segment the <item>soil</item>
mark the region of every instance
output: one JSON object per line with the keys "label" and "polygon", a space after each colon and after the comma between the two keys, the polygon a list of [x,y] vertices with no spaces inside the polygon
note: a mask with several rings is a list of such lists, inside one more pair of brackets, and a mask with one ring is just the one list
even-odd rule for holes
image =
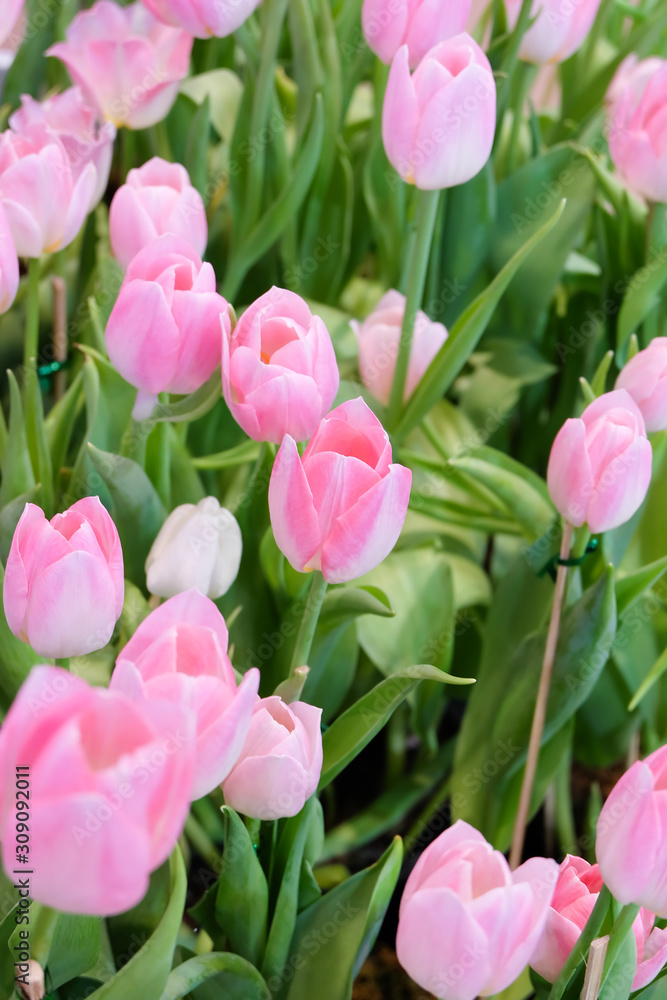
{"label": "soil", "polygon": [[353,987],[352,1000],[435,1000],[431,994],[426,993],[411,980],[399,964],[394,951],[384,944],[380,944],[368,958],[360,970]]}

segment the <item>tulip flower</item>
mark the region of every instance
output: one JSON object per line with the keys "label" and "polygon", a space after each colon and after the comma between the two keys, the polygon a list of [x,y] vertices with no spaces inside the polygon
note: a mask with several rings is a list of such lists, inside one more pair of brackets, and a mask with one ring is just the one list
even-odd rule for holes
{"label": "tulip flower", "polygon": [[357,578],[378,565],[389,553],[398,539],[406,515],[411,485],[411,471],[400,465],[391,463],[391,446],[384,427],[359,396],[337,407],[324,417],[301,457],[294,439],[287,434],[276,456],[269,487],[269,505],[273,532],[278,546],[294,568],[301,572],[321,570],[328,583],[340,583]]}
{"label": "tulip flower", "polygon": [[587,407],[580,418],[568,419],[556,436],[550,455],[547,472],[547,482],[552,501],[561,514],[572,524],[578,527],[587,522],[592,533],[607,531],[624,523],[638,510],[646,495],[651,477],[652,451],[646,436],[642,414],[630,395],[623,389],[617,389],[601,396]]}
{"label": "tulip flower", "polygon": [[23,10],[25,4],[25,0],[4,0],[3,7],[2,21],[0,23],[0,49],[11,33],[19,18]]}
{"label": "tulip flower", "polygon": [[[561,0],[533,0],[531,11],[531,19],[536,19],[523,36],[519,50],[519,57],[527,62],[539,64],[559,63],[567,59],[576,52],[583,43],[590,30],[597,15],[601,0],[578,0],[572,3],[565,3]],[[509,27],[514,28],[519,18],[523,0],[505,0]]]}
{"label": "tulip flower", "polygon": [[558,876],[558,866],[552,859],[532,858],[512,872],[504,856],[490,846],[475,828],[459,820],[425,849],[408,878],[400,905],[396,949],[399,962],[420,986],[444,1000],[474,1000],[479,995],[495,994],[510,985],[526,966],[545,925]]}
{"label": "tulip flower", "polygon": [[104,647],[110,639],[123,606],[124,594],[123,557],[118,533],[113,521],[98,497],[85,497],[48,521],[40,507],[30,503],[26,504],[13,536],[5,571],[3,597],[5,614],[10,630],[42,657],[59,658],[83,655]]}
{"label": "tulip flower", "polygon": [[616,381],[616,388],[627,391],[641,411],[647,431],[653,432],[667,429],[667,337],[657,337],[652,340],[647,348],[639,352],[624,366]]}
{"label": "tulip flower", "polygon": [[139,168],[128,171],[126,183],[117,190],[112,200],[109,213],[110,240],[113,253],[123,268],[127,268],[134,256],[149,243],[160,236],[170,233],[187,239],[200,257],[205,252],[208,236],[208,229],[204,204],[198,191],[191,185],[189,175],[183,166],[155,157]]}
{"label": "tulip flower", "polygon": [[634,104],[638,103],[649,81],[656,72],[662,68],[665,62],[656,55],[640,61],[636,54],[632,53],[619,66],[609,86],[604,100],[612,112],[618,101],[629,88],[631,90]]}
{"label": "tulip flower", "polygon": [[619,174],[631,190],[649,200],[659,202],[667,202],[667,130],[664,123],[664,111],[667,100],[667,61],[652,60],[619,68],[625,71],[612,82],[611,95],[612,104],[609,125],[609,147],[611,158]]}
{"label": "tulip flower", "polygon": [[94,166],[96,173],[96,184],[88,211],[98,204],[106,190],[111,165],[116,129],[110,122],[99,125],[94,111],[86,103],[79,87],[72,87],[62,93],[53,96],[40,103],[28,95],[22,95],[21,108],[10,116],[9,124],[14,131],[20,133],[33,125],[44,125],[58,139],[64,148],[74,177],[78,178],[90,162]]}
{"label": "tulip flower", "polygon": [[617,782],[604,804],[598,818],[596,841],[596,856],[604,882],[618,901],[624,904],[634,903],[645,907],[659,916],[667,918],[667,765],[667,746],[663,746],[642,761],[637,761]]}
{"label": "tulip flower", "polygon": [[140,1],[123,7],[109,0],[98,0],[92,7],[77,14],[66,29],[66,40],[52,45],[47,51],[47,55],[55,56],[64,62],[74,82],[80,86],[88,103],[99,111],[103,118],[118,127],[141,129],[154,125],[165,117],[175,101],[180,83],[188,73],[192,39],[188,33],[165,25],[156,19]]}
{"label": "tulip flower", "polygon": [[222,508],[215,497],[206,497],[197,504],[183,504],[174,509],[163,524],[146,560],[147,588],[151,593],[164,597],[171,597],[193,587],[214,600],[227,592],[238,575],[242,553],[242,536],[237,520],[229,510]]}
{"label": "tulip flower", "polygon": [[227,332],[230,328],[228,303],[217,293],[215,276],[211,263],[203,263],[188,241],[183,238],[167,234],[151,242],[133,258],[106,327],[106,345],[110,360],[124,378],[139,390],[133,414],[137,420],[149,417],[161,391],[184,394],[194,391],[207,381],[220,363],[220,325]]}
{"label": "tulip flower", "polygon": [[0,314],[6,312],[11,306],[17,294],[19,283],[19,263],[9,222],[3,205],[0,200]]}
{"label": "tulip flower", "polygon": [[232,334],[222,337],[222,376],[224,397],[236,421],[252,439],[279,444],[287,433],[300,442],[309,438],[331,406],[339,387],[339,373],[331,339],[324,323],[318,316],[313,316],[304,300],[293,292],[274,287],[258,299],[243,313]]}
{"label": "tulip flower", "polygon": [[433,46],[464,31],[469,17],[472,0],[456,0],[446,4],[439,0],[364,0],[362,11],[362,28],[369,47],[386,64],[390,63],[402,45],[408,45],[410,67],[414,69]]}
{"label": "tulip flower", "polygon": [[196,716],[195,761],[191,799],[198,799],[213,790],[228,774],[238,758],[247,734],[256,700],[260,676],[256,668],[249,670],[237,687],[234,671],[227,654],[228,632],[224,619],[213,602],[194,588],[172,598],[161,605],[146,618],[120,653],[111,679],[110,690],[119,691],[137,701],[163,700],[188,707]]}
{"label": "tulip flower", "polygon": [[632,992],[644,987],[654,980],[667,963],[667,930],[655,926],[655,915],[643,907],[633,924],[637,947],[637,968],[631,987]]}
{"label": "tulip flower", "polygon": [[[374,310],[361,325],[353,320],[350,324],[357,338],[359,349],[359,370],[363,383],[382,404],[388,405],[398,351],[406,303],[405,296],[392,289],[383,296]],[[404,394],[404,402],[411,396],[431,362],[448,336],[448,332],[443,324],[431,321],[421,309],[417,314],[413,335]]]}
{"label": "tulip flower", "polygon": [[390,72],[383,107],[383,140],[388,159],[404,180],[426,190],[436,190],[461,184],[475,176],[487,162],[492,148],[496,122],[496,88],[490,64],[485,54],[469,35],[462,33],[438,45],[427,53],[412,76],[410,75],[408,46],[402,46],[394,58]]}
{"label": "tulip flower", "polygon": [[249,817],[267,820],[294,816],[301,811],[306,801],[316,790],[321,773],[323,757],[321,729],[321,709],[303,702],[295,701],[288,705],[278,695],[257,700],[246,739],[238,761],[222,785],[226,804]]}
{"label": "tulip flower", "polygon": [[16,794],[23,768],[29,768],[29,825],[30,896],[34,900],[63,912],[101,916],[115,915],[136,905],[147,892],[150,874],[165,861],[177,843],[189,810],[193,765],[193,717],[182,706],[155,701],[137,704],[120,694],[95,687],[64,669],[39,665],[31,671],[8,712],[0,732],[0,836],[4,869],[9,874],[18,866],[17,811],[28,805]]}
{"label": "tulip flower", "polygon": [[97,172],[91,161],[75,171],[70,164],[66,150],[55,134],[45,124],[32,124],[17,132],[11,129],[0,133],[0,198],[4,205],[18,255],[23,257],[38,258],[45,253],[52,253],[69,245],[79,232],[92,203],[97,183]]}
{"label": "tulip flower", "polygon": [[156,17],[168,24],[179,26],[195,37],[207,39],[212,36],[225,37],[229,35],[242,25],[258,6],[260,0],[238,0],[223,2],[219,0],[144,0],[145,4]]}

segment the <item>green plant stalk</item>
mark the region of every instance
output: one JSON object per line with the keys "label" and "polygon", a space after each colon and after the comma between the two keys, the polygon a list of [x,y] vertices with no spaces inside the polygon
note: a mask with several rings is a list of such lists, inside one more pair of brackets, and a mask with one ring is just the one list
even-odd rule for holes
{"label": "green plant stalk", "polygon": [[24,364],[26,372],[31,369],[36,369],[36,362],[38,351],[39,321],[39,294],[40,272],[40,258],[29,258],[28,263],[28,288],[26,308],[26,324],[24,346]]}
{"label": "green plant stalk", "polygon": [[290,676],[292,676],[297,668],[306,665],[308,661],[317,624],[327,588],[327,583],[320,571],[314,571],[311,585],[292,657],[290,669]]}
{"label": "green plant stalk", "polygon": [[610,973],[619,950],[628,934],[632,932],[632,926],[641,908],[639,904],[630,904],[623,906],[613,925],[609,938],[602,982],[603,988]]}
{"label": "green plant stalk", "polygon": [[[171,510],[171,489],[170,432],[170,424],[165,421],[158,423],[156,430],[158,449],[158,456],[156,482],[156,490],[167,510]],[[161,393],[159,399],[161,403],[169,403],[169,393]]]}
{"label": "green plant stalk", "polygon": [[597,936],[609,909],[612,899],[609,889],[603,884],[594,907],[584,928],[572,951],[568,957],[549,994],[548,1000],[560,1000],[574,974],[587,955],[593,941]]}
{"label": "green plant stalk", "polygon": [[215,873],[219,873],[222,866],[222,858],[220,853],[202,826],[192,812],[191,812],[185,822],[184,831],[186,837],[199,854]]}
{"label": "green plant stalk", "polygon": [[55,661],[56,666],[68,670],[70,669],[70,657],[64,657],[62,658],[56,658]]}
{"label": "green plant stalk", "polygon": [[425,191],[419,191],[416,218],[416,240],[408,279],[405,311],[402,327],[388,410],[388,427],[390,431],[396,427],[399,421],[403,405],[403,398],[416,316],[421,307],[440,196],[440,191]]}

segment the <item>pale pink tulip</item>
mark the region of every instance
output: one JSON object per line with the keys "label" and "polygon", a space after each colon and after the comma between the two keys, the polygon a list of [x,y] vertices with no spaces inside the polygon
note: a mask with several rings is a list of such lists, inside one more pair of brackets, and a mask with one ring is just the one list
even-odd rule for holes
{"label": "pale pink tulip", "polygon": [[[57,667],[38,666],[32,669],[4,720],[0,736],[0,836],[4,869],[9,874],[16,868],[18,855],[17,810],[29,808],[29,842],[30,896],[38,902],[65,912],[103,916],[115,915],[136,905],[147,892],[150,873],[165,861],[176,845],[189,810],[193,765],[193,717],[181,706],[156,701],[137,704],[120,694],[88,685],[83,679]],[[17,796],[21,772],[16,767],[29,768],[29,802]]]}
{"label": "pale pink tulip", "polygon": [[496,122],[496,88],[490,64],[485,54],[471,37],[463,33],[437,45],[427,53],[411,77],[410,73],[408,46],[401,46],[391,66],[383,108],[383,140],[388,159],[403,179],[422,189],[441,189],[461,184],[475,176],[487,162],[492,148]]}
{"label": "pale pink tulip", "polygon": [[654,980],[667,963],[667,930],[655,926],[655,915],[643,907],[633,925],[637,946],[637,968],[631,987],[632,992],[644,987]]}
{"label": "pale pink tulip", "polygon": [[92,7],[77,14],[66,30],[66,40],[52,46],[46,52],[64,62],[74,82],[80,86],[88,103],[97,109],[105,120],[133,129],[142,129],[155,124],[165,117],[175,101],[181,80],[188,74],[192,38],[188,33],[165,25],[156,19],[140,1],[123,7],[109,0],[98,0]]}
{"label": "pale pink tulip", "polygon": [[647,431],[653,432],[667,429],[667,337],[657,337],[652,340],[647,348],[637,353],[622,369],[616,381],[616,388],[627,390],[641,411]]}
{"label": "pale pink tulip", "polygon": [[631,190],[649,200],[659,202],[667,202],[667,61],[652,59],[628,66],[612,83],[610,97],[612,104],[609,123],[609,149],[612,160],[619,174]]}
{"label": "pale pink tulip", "polygon": [[111,203],[109,215],[110,236],[112,251],[123,268],[127,268],[134,256],[150,242],[160,236],[169,233],[186,238],[200,257],[205,252],[208,236],[208,229],[204,205],[200,193],[191,185],[188,173],[183,166],[155,157],[139,168],[130,170],[125,183],[116,192]]}
{"label": "pale pink tulip", "polygon": [[4,0],[3,4],[2,19],[0,22],[0,49],[11,33],[19,19],[25,4],[25,0]]}
{"label": "pale pink tulip", "polygon": [[558,864],[550,859],[532,858],[512,872],[504,856],[492,848],[475,828],[459,820],[425,849],[409,877],[400,904],[396,949],[399,962],[420,986],[444,1000],[474,1000],[479,995],[495,994],[510,985],[525,968],[542,933],[558,878]]}
{"label": "pale pink tulip", "polygon": [[614,76],[605,96],[605,100],[609,108],[613,109],[617,102],[627,90],[631,89],[634,105],[638,103],[651,77],[664,65],[664,61],[655,55],[641,61],[636,54],[632,53],[621,63]]}
{"label": "pale pink tulip", "polygon": [[184,238],[167,234],[151,242],[133,258],[106,327],[106,344],[110,360],[124,378],[139,390],[134,410],[136,419],[149,418],[160,392],[183,394],[195,391],[211,376],[220,363],[220,325],[226,332],[231,328],[228,303],[217,293],[215,276],[211,263],[203,263],[196,252]]}
{"label": "pale pink tulip", "polygon": [[137,701],[163,700],[186,706],[196,715],[195,765],[191,798],[198,799],[210,792],[226,778],[239,756],[247,734],[256,700],[260,676],[256,668],[249,670],[237,688],[234,671],[227,654],[228,631],[223,617],[213,602],[197,590],[192,589],[169,599],[146,618],[120,653],[111,679],[110,690],[121,692]]}
{"label": "pale pink tulip", "polygon": [[[405,310],[405,297],[393,289],[384,295],[375,308],[362,324],[352,321],[351,325],[359,344],[359,369],[362,382],[381,403],[388,405],[399,346],[402,326]],[[432,321],[421,309],[416,316],[403,399],[405,401],[411,396],[425,372],[449,334],[443,324]]]}
{"label": "pale pink tulip", "polygon": [[301,573],[320,569],[328,583],[341,583],[359,577],[381,563],[396,543],[406,516],[411,484],[411,470],[392,462],[391,446],[384,427],[360,397],[340,405],[324,417],[301,457],[293,437],[285,436],[275,461],[269,487],[269,505],[274,536],[279,547],[292,566]]}
{"label": "pale pink tulip", "polygon": [[109,122],[99,125],[95,112],[86,104],[80,88],[72,87],[60,94],[56,94],[40,103],[28,95],[23,94],[21,108],[9,117],[9,124],[13,130],[20,133],[32,125],[44,125],[56,136],[63,146],[74,175],[77,179],[90,162],[94,166],[96,173],[96,184],[89,210],[93,209],[100,201],[107,187],[116,133],[115,126]]}
{"label": "pale pink tulip", "polygon": [[468,20],[472,0],[455,0],[445,3],[440,0],[364,0],[362,11],[362,28],[369,47],[385,63],[390,64],[401,45],[407,45],[409,50],[409,62],[414,69],[433,46],[464,31]]}
{"label": "pale pink tulip", "polygon": [[122,609],[124,597],[124,581],[122,549],[115,524],[98,497],[85,497],[47,521],[41,507],[27,503],[15,530],[5,570],[3,597],[5,614],[10,630],[41,656],[59,658],[84,655],[105,646],[110,639]]}
{"label": "pale pink tulip", "polygon": [[625,390],[618,389],[601,396],[587,407],[580,418],[568,419],[556,436],[550,455],[547,472],[547,482],[552,501],[561,514],[573,525],[580,526],[586,522],[593,533],[603,532],[623,524],[636,512],[645,498],[651,478],[652,448],[646,437],[643,418],[637,405]]}
{"label": "pale pink tulip", "polygon": [[321,773],[323,757],[321,729],[321,709],[297,700],[288,705],[279,696],[271,696],[257,701],[243,749],[236,764],[222,786],[226,803],[237,811],[254,818],[268,820],[293,816],[300,812],[306,801],[316,790]]}
{"label": "pale pink tulip", "polygon": [[169,24],[179,26],[192,35],[199,38],[226,37],[242,25],[258,6],[261,0],[143,0],[156,17]]}
{"label": "pale pink tulip", "polygon": [[319,422],[331,406],[339,387],[339,374],[331,338],[323,321],[312,313],[304,300],[294,292],[274,287],[258,299],[243,313],[232,334],[222,335],[222,380],[224,397],[235,419],[247,434],[255,440],[279,443],[287,433],[301,442],[312,435]]}
{"label": "pale pink tulip", "polygon": [[97,182],[97,172],[91,161],[76,171],[72,168],[65,147],[45,124],[32,124],[17,132],[9,129],[0,134],[0,199],[4,205],[18,256],[36,258],[45,253],[52,253],[69,245],[79,232],[92,203]]}
{"label": "pale pink tulip", "polygon": [[632,765],[615,785],[603,806],[597,823],[596,854],[603,880],[619,902],[639,904],[661,917],[667,917],[667,746],[663,746],[643,760]]}
{"label": "pale pink tulip", "polygon": [[19,263],[10,226],[1,200],[0,203],[0,314],[6,312],[11,306],[17,294],[19,283]]}
{"label": "pale pink tulip", "polygon": [[[564,2],[564,0],[533,0],[531,15],[535,20],[523,36],[519,50],[519,57],[528,62],[539,64],[552,63],[559,63],[569,58],[583,43],[590,30],[597,15],[601,0],[576,0],[576,2]],[[514,28],[518,20],[523,0],[505,0],[509,27]]]}

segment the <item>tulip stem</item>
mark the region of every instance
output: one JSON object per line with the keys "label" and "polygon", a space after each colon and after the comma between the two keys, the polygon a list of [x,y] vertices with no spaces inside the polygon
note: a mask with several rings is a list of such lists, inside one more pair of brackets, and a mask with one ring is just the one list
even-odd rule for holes
{"label": "tulip stem", "polygon": [[39,295],[40,273],[40,258],[29,258],[28,263],[28,287],[26,311],[26,322],[24,348],[24,360],[25,372],[35,369],[38,350],[39,322]]}
{"label": "tulip stem", "polygon": [[311,585],[291,661],[290,676],[294,675],[297,668],[307,665],[317,624],[327,588],[327,582],[320,571],[314,571]]}
{"label": "tulip stem", "polygon": [[603,988],[611,971],[616,958],[628,934],[632,933],[632,926],[641,908],[639,904],[632,903],[623,906],[614,923],[610,934],[602,981]]}
{"label": "tulip stem", "polygon": [[63,658],[56,658],[55,661],[56,666],[66,670],[70,669],[70,657],[65,657]]}
{"label": "tulip stem", "polygon": [[574,974],[587,955],[593,941],[597,936],[607,914],[612,899],[610,891],[604,884],[599,893],[594,907],[575,945],[562,968],[548,996],[548,1000],[560,1000]]}
{"label": "tulip stem", "polygon": [[[514,869],[520,864],[523,848],[526,828],[530,811],[530,803],[537,769],[549,695],[553,667],[556,653],[567,574],[567,566],[558,565],[552,609],[530,736],[525,770],[515,824],[509,860],[510,868]],[[573,527],[567,520],[564,525],[560,551],[560,560],[568,559],[573,531]]]}
{"label": "tulip stem", "polygon": [[403,406],[403,399],[416,317],[422,302],[441,191],[419,190],[415,226],[416,237],[407,284],[406,305],[399,344],[399,350],[394,373],[388,410],[387,425],[392,431],[398,424]]}

